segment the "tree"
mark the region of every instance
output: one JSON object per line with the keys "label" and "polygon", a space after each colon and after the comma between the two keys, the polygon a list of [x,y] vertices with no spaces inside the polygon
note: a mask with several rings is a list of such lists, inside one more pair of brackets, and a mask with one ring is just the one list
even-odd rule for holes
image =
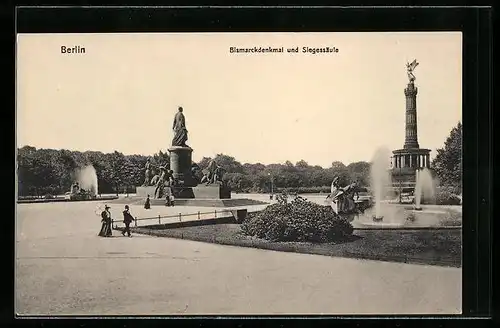
{"label": "tree", "polygon": [[110,165],[109,169],[109,176],[113,186],[114,186],[117,196],[121,187],[125,181],[124,176],[124,172],[128,172],[128,168],[126,166],[126,160],[124,155],[120,152],[116,151],[109,155],[109,161]]}
{"label": "tree", "polygon": [[255,175],[265,170],[266,168],[266,166],[260,163],[252,164],[248,163],[244,163],[246,164],[243,164],[243,173],[246,175]]}
{"label": "tree", "polygon": [[358,181],[361,186],[365,186],[369,185],[370,179],[370,170],[371,164],[367,162],[363,161],[358,161],[360,162],[355,162],[348,165],[347,167],[349,175],[350,180],[354,181]]}
{"label": "tree", "polygon": [[305,169],[309,168],[309,164],[304,160],[301,160],[297,162],[295,166],[300,169]]}
{"label": "tree", "polygon": [[214,160],[215,160],[217,164],[225,169],[227,173],[243,173],[243,167],[241,163],[235,160],[235,158],[231,156],[223,154],[217,154]]}
{"label": "tree", "polygon": [[197,163],[198,165],[202,170],[207,168],[209,164],[212,159],[211,157],[204,157]]}
{"label": "tree", "polygon": [[444,148],[437,149],[437,154],[431,165],[435,171],[441,185],[459,188],[461,191],[462,185],[462,125],[460,121],[451,131],[444,144]]}
{"label": "tree", "polygon": [[[339,177],[339,182],[341,186],[346,185],[350,183],[356,177],[351,177],[351,174],[357,177],[359,175],[358,172],[363,172],[362,164],[350,164],[350,170],[346,165],[339,161],[333,161],[331,167],[327,170],[331,173],[332,177]],[[329,185],[332,182],[330,181]]]}
{"label": "tree", "polygon": [[[168,167],[170,164],[170,158],[168,154],[169,153],[165,153],[160,150],[159,151],[159,152],[153,155],[152,162],[153,166],[156,167],[164,166]],[[145,160],[144,163],[145,165]]]}
{"label": "tree", "polygon": [[241,173],[227,173],[223,175],[223,181],[227,183],[227,184],[231,189],[232,190],[237,191],[241,191],[246,190],[252,187],[252,181],[245,175]]}
{"label": "tree", "polygon": [[[43,195],[47,193],[57,194],[67,192],[74,181],[76,169],[91,165],[96,169],[99,193],[121,192],[124,187],[133,187],[141,185],[144,180],[144,168],[146,161],[150,156],[136,155],[125,155],[117,151],[110,153],[104,153],[96,151],[81,152],[68,150],[38,149],[27,146],[18,149],[17,156],[18,191],[19,195]],[[223,179],[235,190],[259,192],[270,191],[271,179],[275,188],[321,187],[329,185],[335,176],[339,176],[343,185],[355,180],[360,180],[362,184],[368,181],[370,164],[366,162],[351,163],[347,167],[342,163],[335,160],[330,168],[324,169],[320,166],[309,165],[306,161],[302,160],[293,165],[289,160],[283,163],[265,165],[260,163],[253,164],[249,163],[242,164],[233,157],[225,154],[218,154],[214,159],[227,171]],[[152,167],[169,164],[169,155],[160,151],[152,156]],[[212,158],[208,157],[203,157],[199,164],[202,169],[207,167]],[[437,158],[436,166],[440,167],[438,161],[443,158],[442,150]],[[459,161],[459,169],[450,171],[461,171],[461,161]],[[456,176],[449,179],[457,179]],[[442,176],[447,177],[443,172]]]}

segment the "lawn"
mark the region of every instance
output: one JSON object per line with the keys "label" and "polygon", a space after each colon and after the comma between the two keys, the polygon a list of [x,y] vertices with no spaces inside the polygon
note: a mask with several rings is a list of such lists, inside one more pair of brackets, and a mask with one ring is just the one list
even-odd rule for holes
{"label": "lawn", "polygon": [[210,225],[163,229],[153,229],[145,227],[132,228],[133,232],[162,237],[180,238],[198,241],[279,251],[303,253],[330,256],[420,264],[461,267],[462,245],[462,229],[407,230],[355,230],[352,236],[347,240],[337,243],[327,243],[319,244],[300,242],[273,242],[243,235],[238,224],[214,224]]}

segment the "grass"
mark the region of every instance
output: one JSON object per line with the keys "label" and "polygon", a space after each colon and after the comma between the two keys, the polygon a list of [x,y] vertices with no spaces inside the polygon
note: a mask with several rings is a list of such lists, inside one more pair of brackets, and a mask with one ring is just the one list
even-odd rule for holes
{"label": "grass", "polygon": [[411,230],[355,230],[353,235],[349,239],[336,243],[327,243],[319,244],[300,242],[273,242],[243,235],[238,224],[214,224],[210,225],[165,229],[153,229],[145,227],[132,228],[134,232],[156,236],[177,238],[228,245],[248,247],[279,251],[303,253],[339,257],[409,263],[457,267],[461,267],[462,245],[461,229]]}
{"label": "grass", "polygon": [[452,210],[447,210],[448,215],[447,216],[446,218],[441,221],[441,226],[462,226],[462,214],[463,213]]}

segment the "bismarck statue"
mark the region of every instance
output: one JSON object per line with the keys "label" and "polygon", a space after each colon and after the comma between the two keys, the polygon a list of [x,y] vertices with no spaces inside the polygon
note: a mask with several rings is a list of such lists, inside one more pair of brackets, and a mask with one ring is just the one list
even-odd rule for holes
{"label": "bismarck statue", "polygon": [[174,135],[172,141],[172,145],[168,150],[170,153],[170,168],[177,187],[182,187],[189,188],[197,185],[197,181],[193,179],[191,170],[192,162],[191,156],[193,150],[185,143],[188,139],[188,132],[186,126],[186,122],[182,107],[178,107],[178,112],[175,114],[173,122],[173,131]]}
{"label": "bismarck statue", "polygon": [[[160,205],[165,206],[173,195],[175,199],[175,204],[181,204],[187,206],[232,207],[241,206],[242,202],[241,199],[231,202],[231,190],[223,180],[225,172],[224,168],[212,161],[206,169],[202,171],[201,167],[192,161],[192,155],[193,149],[186,144],[188,137],[188,132],[186,126],[186,121],[182,107],[178,107],[178,111],[175,114],[172,127],[174,133],[172,140],[171,145],[168,149],[169,155],[169,170],[165,164],[161,168],[161,174],[153,174],[153,169],[157,171],[152,161],[144,167],[146,172],[145,179],[153,176],[148,185],[138,186],[136,192],[137,196],[149,199],[150,195],[154,195],[156,199],[150,200],[151,205]],[[265,203],[245,199],[243,204],[265,204]],[[237,215],[240,221],[240,210],[238,210],[232,215]],[[167,198],[165,203],[159,199],[163,197]]]}
{"label": "bismarck statue", "polygon": [[179,107],[177,112],[174,118],[173,125],[174,136],[172,142],[172,146],[187,147],[186,142],[188,139],[188,132],[186,128],[185,117],[183,113],[183,108]]}

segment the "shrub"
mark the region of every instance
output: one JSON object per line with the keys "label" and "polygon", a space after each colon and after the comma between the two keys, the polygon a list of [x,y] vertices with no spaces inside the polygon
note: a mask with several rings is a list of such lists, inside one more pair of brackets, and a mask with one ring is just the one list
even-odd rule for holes
{"label": "shrub", "polygon": [[436,204],[441,205],[459,205],[461,204],[461,200],[459,196],[450,192],[446,190],[437,190],[436,195]]}
{"label": "shrub", "polygon": [[299,196],[289,203],[285,194],[278,197],[278,203],[270,205],[263,211],[249,216],[241,225],[241,229],[244,234],[272,241],[290,241],[313,242],[328,242],[340,240],[352,234],[353,228],[351,224],[345,219],[339,216],[329,207],[320,205],[307,201]]}

